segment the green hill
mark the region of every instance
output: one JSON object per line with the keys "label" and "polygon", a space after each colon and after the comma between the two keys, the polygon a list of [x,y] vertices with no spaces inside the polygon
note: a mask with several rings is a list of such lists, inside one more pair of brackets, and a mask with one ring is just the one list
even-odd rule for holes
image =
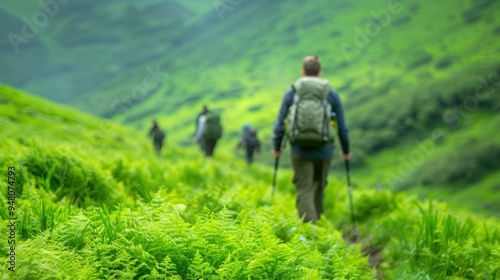
{"label": "green hill", "polygon": [[114,278],[139,279],[331,279],[442,279],[449,277],[472,279],[495,279],[500,272],[496,264],[499,257],[499,221],[448,210],[445,204],[423,201],[387,190],[364,190],[356,188],[354,192],[354,211],[360,234],[359,243],[346,242],[352,231],[345,184],[338,178],[330,178],[326,196],[326,214],[316,227],[302,223],[296,216],[290,171],[280,169],[277,192],[274,198],[270,197],[271,170],[263,165],[248,166],[222,150],[215,159],[205,159],[195,150],[168,145],[162,156],[155,155],[144,135],[112,122],[105,121],[49,102],[5,86],[0,86],[0,169],[0,185],[9,195],[0,196],[4,210],[0,211],[4,225],[0,230],[6,241],[1,243],[2,250],[10,254],[1,271],[1,279],[91,279]]}
{"label": "green hill", "polygon": [[[298,77],[302,56],[317,53],[323,62],[325,76],[339,92],[345,105],[354,153],[353,163],[359,183],[368,188],[383,187],[447,201],[456,209],[465,209],[487,215],[499,215],[500,139],[495,132],[499,124],[500,28],[500,2],[489,0],[461,0],[451,3],[426,0],[389,2],[381,1],[285,1],[203,1],[147,0],[140,3],[129,1],[73,1],[58,5],[58,9],[27,43],[20,44],[16,54],[7,35],[0,40],[0,54],[8,66],[0,69],[1,81],[97,115],[117,121],[144,132],[154,117],[169,131],[169,143],[182,145],[189,150],[195,116],[205,103],[222,113],[226,133],[220,147],[229,157],[243,123],[250,122],[258,128],[266,151],[270,149],[271,130],[283,92]],[[22,34],[26,17],[33,25],[40,8],[38,3],[2,2],[0,6],[0,34]],[[82,126],[81,131],[90,142],[96,142],[110,130],[105,121],[89,129]],[[131,131],[117,131],[113,137],[124,139]],[[259,158],[260,163],[271,164],[272,158],[267,154]],[[339,172],[340,163],[334,163],[332,169]]]}

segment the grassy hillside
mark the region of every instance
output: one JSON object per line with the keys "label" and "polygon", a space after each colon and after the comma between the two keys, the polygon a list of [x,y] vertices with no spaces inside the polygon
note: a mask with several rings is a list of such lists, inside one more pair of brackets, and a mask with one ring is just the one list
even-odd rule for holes
{"label": "grassy hillside", "polygon": [[[0,196],[3,205],[15,207],[0,211],[4,223],[15,216],[15,235],[6,226],[0,229],[1,234],[16,242],[14,250],[5,242],[1,243],[3,252],[15,252],[15,274],[7,269],[13,264],[4,261],[1,272],[1,279],[95,279],[110,278],[143,279],[442,279],[449,277],[472,279],[495,279],[500,272],[496,265],[499,255],[500,222],[450,210],[443,204],[394,193],[386,189],[376,191],[354,189],[354,203],[360,238],[358,243],[347,242],[352,231],[345,184],[337,178],[330,178],[326,196],[326,214],[316,227],[301,223],[296,214],[290,171],[280,170],[276,197],[270,197],[270,181],[272,173],[266,166],[257,165],[250,167],[221,150],[215,159],[205,159],[196,151],[169,145],[161,156],[155,155],[144,135],[107,121],[107,131],[98,137],[87,132],[99,129],[103,121],[68,108],[64,108],[3,85],[0,89],[0,134],[1,138],[0,161],[0,186],[6,190],[15,188],[15,194]],[[8,174],[9,167],[15,168],[12,174]]]}
{"label": "grassy hillside", "polygon": [[[0,3],[1,24],[0,31],[6,35],[11,33],[18,36],[16,40],[3,35],[0,41],[0,52],[10,67],[1,70],[2,81],[39,94],[62,103],[68,103],[78,97],[89,93],[108,80],[123,76],[125,71],[141,68],[143,63],[157,60],[177,44],[178,37],[183,34],[193,20],[199,19],[201,11],[195,11],[177,1],[142,1],[138,4],[134,1],[81,1],[77,0],[45,7],[38,2],[15,3],[10,1]],[[37,19],[37,14],[43,20],[43,14],[47,18],[46,22]]]}
{"label": "grassy hillside", "polygon": [[[242,124],[248,122],[256,126],[264,143],[264,151],[270,151],[271,130],[283,92],[299,75],[301,57],[314,53],[319,55],[324,64],[324,75],[339,92],[344,102],[354,151],[353,164],[357,171],[357,180],[370,189],[376,186],[409,192],[426,198],[431,192],[436,198],[451,202],[454,206],[489,215],[499,215],[500,196],[498,192],[500,138],[494,132],[498,126],[500,65],[499,54],[500,2],[489,0],[460,0],[453,3],[430,1],[400,1],[398,6],[382,1],[318,1],[305,3],[297,0],[283,2],[255,1],[232,1],[224,14],[207,1],[148,0],[140,3],[129,1],[73,1],[59,7],[59,11],[16,55],[8,41],[0,41],[0,51],[8,66],[0,70],[3,81],[61,102],[66,102],[85,111],[121,122],[137,130],[145,131],[154,117],[169,131],[168,141],[190,149],[194,118],[204,103],[222,113],[225,130],[219,149],[230,155]],[[0,33],[21,32],[24,17],[31,18],[39,9],[38,4],[5,2],[0,5]],[[94,142],[109,129],[102,125],[84,133]],[[265,152],[258,162],[270,164],[273,159]],[[340,172],[342,163],[334,162],[332,169]],[[115,137],[125,137],[129,132],[117,132]],[[290,166],[286,156],[283,166]]]}
{"label": "grassy hillside", "polygon": [[[305,54],[316,53],[323,59],[325,76],[340,93],[344,100],[355,153],[354,163],[361,171],[364,182],[372,186],[379,184],[399,190],[403,189],[424,196],[434,192],[434,196],[452,201],[457,205],[488,214],[499,214],[499,200],[494,179],[499,177],[500,162],[490,155],[497,154],[500,138],[490,129],[481,129],[484,119],[492,129],[497,124],[499,81],[498,41],[496,35],[498,3],[491,1],[475,2],[461,1],[453,5],[423,1],[416,3],[402,2],[399,12],[390,14],[377,35],[371,37],[360,47],[358,27],[362,30],[375,19],[372,13],[383,14],[389,7],[375,1],[363,6],[343,2],[301,5],[301,10],[294,1],[272,4],[256,1],[242,3],[221,22],[190,40],[166,56],[166,62],[159,61],[149,65],[158,67],[165,75],[165,81],[154,94],[143,95],[133,90],[140,83],[134,79],[110,81],[109,91],[101,98],[91,94],[87,99],[97,111],[100,106],[117,120],[141,129],[154,117],[170,131],[170,139],[181,144],[190,144],[194,117],[204,103],[223,113],[226,137],[222,143],[228,149],[234,145],[241,125],[246,122],[256,125],[265,141],[265,150],[271,150],[269,139],[283,91],[298,77],[301,59]],[[408,161],[419,142],[432,141],[439,153],[426,151],[423,159],[412,160],[409,167],[405,167],[401,155]],[[431,135],[436,129],[444,134],[435,140]],[[112,95],[118,89],[128,90],[128,94]],[[270,157],[262,157],[261,162],[271,163]],[[434,18],[441,18],[438,24],[432,23]],[[458,162],[454,165],[446,165],[448,161]],[[318,9],[320,5],[331,9]],[[129,75],[137,78],[142,74]]]}

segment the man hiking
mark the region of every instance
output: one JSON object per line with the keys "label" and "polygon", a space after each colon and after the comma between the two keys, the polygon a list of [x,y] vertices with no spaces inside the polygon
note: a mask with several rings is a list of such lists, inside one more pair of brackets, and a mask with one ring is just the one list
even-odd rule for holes
{"label": "man hiking", "polygon": [[260,151],[260,147],[261,145],[259,140],[258,139],[256,130],[249,125],[250,124],[245,124],[243,127],[243,131],[239,142],[237,146],[237,150],[240,148],[244,147],[246,151],[246,160],[249,166],[253,162],[254,156],[255,153],[259,153]]}
{"label": "man hiking", "polygon": [[152,123],[152,127],[149,132],[148,135],[153,138],[153,144],[156,152],[159,153],[160,153],[163,146],[163,142],[165,137],[165,132],[162,130],[160,128],[156,120],[153,120]]}
{"label": "man hiking", "polygon": [[207,109],[205,114],[200,116],[199,120],[198,127],[193,143],[199,143],[201,140],[203,143],[203,150],[206,156],[210,157],[212,156],[216,145],[219,139],[221,138],[223,129],[220,123],[220,116],[217,114]]}
{"label": "man hiking", "polygon": [[[303,58],[302,77],[297,80],[291,88],[286,91],[282,102],[278,117],[273,129],[273,155],[278,158],[281,154],[281,145],[286,132],[292,146],[292,162],[294,174],[293,181],[297,192],[296,205],[299,216],[306,222],[316,223],[323,211],[324,190],[326,186],[329,166],[334,151],[333,138],[334,132],[329,120],[335,116],[342,150],[341,155],[347,161],[351,156],[349,144],[348,130],[344,117],[341,101],[337,92],[330,88],[327,80],[320,78],[322,74],[320,61],[316,55]],[[285,128],[285,118],[287,123]]]}

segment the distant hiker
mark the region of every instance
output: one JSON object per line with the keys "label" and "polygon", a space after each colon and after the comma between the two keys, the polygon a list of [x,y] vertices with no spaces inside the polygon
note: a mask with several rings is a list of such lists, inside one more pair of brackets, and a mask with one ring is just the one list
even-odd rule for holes
{"label": "distant hiker", "polygon": [[[281,106],[278,117],[273,129],[273,155],[278,158],[281,154],[281,146],[286,130],[286,134],[292,146],[292,162],[294,173],[293,182],[297,192],[296,205],[299,216],[306,222],[316,223],[316,221],[324,211],[323,206],[324,192],[327,182],[328,171],[334,148],[333,143],[334,134],[330,122],[332,116],[336,116],[337,129],[342,149],[341,154],[346,161],[351,157],[349,143],[348,130],[344,117],[341,101],[337,92],[331,89],[327,80],[320,78],[322,74],[320,61],[317,56],[308,56],[303,59],[302,77],[297,80],[285,93]],[[285,118],[287,123],[285,128]]]}
{"label": "distant hiker", "polygon": [[256,130],[249,125],[250,124],[245,124],[243,128],[243,131],[238,144],[237,149],[244,147],[246,151],[246,158],[247,162],[249,165],[253,162],[254,154],[260,152],[260,142],[258,139]]}
{"label": "distant hiker", "polygon": [[[194,133],[195,137],[197,132],[198,132],[200,120],[201,117],[206,115],[209,111],[208,107],[205,105],[204,104],[202,111],[197,115],[195,123],[195,135]],[[197,141],[199,145],[201,150],[205,152],[204,143],[203,139],[200,139]]]}
{"label": "distant hiker", "polygon": [[163,143],[165,136],[165,132],[160,129],[158,124],[156,120],[153,120],[152,123],[152,127],[149,132],[149,136],[153,138],[153,144],[156,151],[156,152],[160,153],[163,145]]}
{"label": "distant hiker", "polygon": [[203,150],[206,156],[213,156],[213,153],[218,140],[221,138],[223,129],[220,123],[220,116],[217,114],[207,109],[206,113],[200,116],[197,131],[193,142],[196,143],[203,141]]}

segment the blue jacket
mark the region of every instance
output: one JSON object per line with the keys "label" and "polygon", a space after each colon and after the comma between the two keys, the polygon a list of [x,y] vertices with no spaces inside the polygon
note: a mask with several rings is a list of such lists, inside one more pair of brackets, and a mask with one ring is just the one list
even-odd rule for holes
{"label": "blue jacket", "polygon": [[[345,122],[343,110],[340,98],[337,92],[331,89],[327,97],[327,101],[331,104],[332,111],[336,116],[337,127],[342,149],[345,154],[350,152],[348,132],[348,128]],[[284,122],[288,114],[289,108],[292,107],[295,91],[292,87],[286,91],[282,102],[277,121],[275,123],[273,130],[273,140],[274,150],[280,151],[285,132],[284,129]],[[333,143],[322,147],[301,147],[292,145],[292,153],[309,159],[331,160],[334,148]]]}

